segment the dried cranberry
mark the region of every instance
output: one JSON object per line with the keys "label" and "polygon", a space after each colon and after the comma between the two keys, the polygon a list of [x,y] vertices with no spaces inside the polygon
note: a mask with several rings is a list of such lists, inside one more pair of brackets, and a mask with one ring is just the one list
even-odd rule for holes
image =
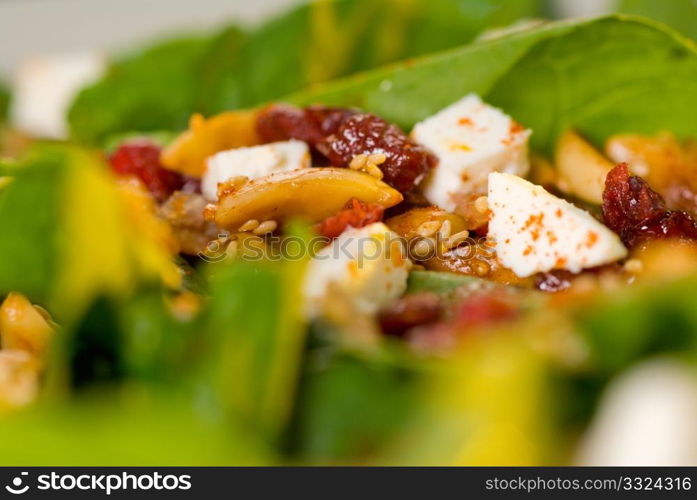
{"label": "dried cranberry", "polygon": [[302,109],[292,106],[275,104],[262,109],[257,117],[257,131],[262,141],[267,142],[283,141],[290,139],[295,139],[304,141],[314,148],[328,136],[336,132],[344,119],[357,112],[351,109],[314,106]]}
{"label": "dried cranberry", "polygon": [[626,246],[631,248],[648,240],[662,238],[697,239],[697,225],[691,216],[686,212],[669,210],[663,198],[649,187],[645,180],[639,177],[630,175],[627,164],[621,163],[614,168],[607,174],[602,206],[604,220],[607,226],[618,234]]}
{"label": "dried cranberry", "polygon": [[402,336],[408,330],[416,326],[424,325],[436,322],[440,317],[442,313],[442,305],[440,299],[437,294],[426,292],[406,296],[398,300],[380,312],[378,318],[382,331],[388,335]]}
{"label": "dried cranberry", "polygon": [[293,139],[298,139],[307,142],[315,152],[319,152],[336,167],[347,167],[355,155],[379,153],[386,155],[386,161],[378,167],[384,172],[384,181],[404,193],[409,192],[420,180],[427,171],[436,165],[436,158],[419,145],[414,142],[398,127],[374,115],[344,108],[311,107],[303,109],[280,105],[273,105],[261,111],[257,119],[257,128],[260,136],[265,142]]}
{"label": "dried cranberry", "polygon": [[329,217],[317,225],[317,229],[320,234],[328,238],[333,238],[337,237],[349,226],[356,228],[364,227],[372,223],[381,221],[384,213],[384,209],[380,204],[365,203],[353,197],[347,204],[345,208],[337,214]]}
{"label": "dried cranberry", "polygon": [[459,307],[451,321],[441,321],[430,324],[417,326],[409,330],[406,334],[406,340],[414,350],[421,353],[444,354],[455,348],[459,340],[472,329],[486,325],[512,320],[518,316],[519,308],[514,298],[500,290],[476,292],[468,296]]}
{"label": "dried cranberry", "polygon": [[381,153],[386,156],[385,162],[379,166],[384,174],[384,181],[401,192],[408,192],[416,185],[429,169],[435,166],[436,160],[425,149],[408,138],[401,129],[374,115],[361,113],[351,116],[344,120],[336,133],[329,136],[317,146],[318,150],[327,157],[334,166],[348,166],[355,155]]}
{"label": "dried cranberry", "polygon": [[181,175],[163,168],[160,162],[160,148],[154,143],[144,140],[124,142],[109,158],[111,166],[116,173],[122,175],[133,175],[139,178],[157,200],[161,202],[165,200],[176,190],[183,186],[184,180]]}

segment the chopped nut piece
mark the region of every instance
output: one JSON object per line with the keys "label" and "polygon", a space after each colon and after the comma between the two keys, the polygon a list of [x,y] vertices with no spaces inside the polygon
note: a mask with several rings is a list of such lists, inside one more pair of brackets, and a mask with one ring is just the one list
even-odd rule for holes
{"label": "chopped nut piece", "polygon": [[438,232],[439,238],[442,240],[446,240],[450,237],[452,229],[451,223],[450,220],[446,220],[442,223],[441,227]]}
{"label": "chopped nut piece", "polygon": [[239,231],[242,232],[254,231],[259,225],[260,224],[258,220],[254,219],[250,219],[241,226],[239,227]]}
{"label": "chopped nut piece", "polygon": [[466,240],[469,236],[469,231],[465,230],[454,234],[448,240],[445,246],[449,249],[456,247]]}
{"label": "chopped nut piece", "polygon": [[375,154],[371,154],[368,158],[368,162],[372,163],[374,165],[379,165],[384,164],[387,158],[385,154],[381,153],[377,153]]}
{"label": "chopped nut piece", "polygon": [[356,170],[361,170],[365,165],[368,159],[368,157],[364,154],[361,154],[354,156],[349,165],[350,168]]}
{"label": "chopped nut piece", "polygon": [[417,228],[417,232],[419,236],[428,237],[434,235],[442,226],[443,222],[436,220],[428,221],[423,223]]}
{"label": "chopped nut piece", "polygon": [[264,235],[272,232],[276,229],[278,225],[276,221],[272,220],[268,220],[263,222],[252,232],[256,235]]}
{"label": "chopped nut piece", "polygon": [[414,245],[412,250],[414,255],[417,259],[425,259],[431,257],[433,252],[434,246],[434,241],[429,238],[425,238],[420,240]]}

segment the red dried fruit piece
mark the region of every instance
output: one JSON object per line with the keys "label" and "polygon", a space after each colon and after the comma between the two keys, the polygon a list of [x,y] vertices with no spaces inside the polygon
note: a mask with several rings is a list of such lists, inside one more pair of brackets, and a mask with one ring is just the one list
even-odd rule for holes
{"label": "red dried fruit piece", "polygon": [[314,106],[302,109],[293,106],[274,104],[262,109],[257,116],[257,131],[263,142],[273,142],[294,139],[305,141],[313,148],[328,136],[336,132],[344,119],[356,113],[356,111],[345,108],[337,108]]}
{"label": "red dried fruit piece", "polygon": [[333,166],[348,167],[355,155],[384,153],[386,161],[378,167],[384,172],[384,181],[401,192],[406,193],[416,185],[429,169],[436,165],[437,160],[421,146],[414,142],[398,127],[374,115],[344,108],[328,108],[316,106],[303,109],[281,105],[273,105],[261,111],[257,120],[257,128],[260,136],[265,142],[293,139],[303,140],[309,144],[314,151],[320,153],[327,158]]}
{"label": "red dried fruit piece", "polygon": [[472,294],[461,304],[457,314],[456,322],[460,328],[473,327],[489,323],[509,320],[515,318],[518,314],[518,309],[516,305],[510,297],[500,291],[493,292],[481,292]]}
{"label": "red dried fruit piece", "polygon": [[607,175],[603,197],[602,210],[605,224],[619,235],[625,245],[630,248],[648,240],[662,238],[697,239],[697,225],[692,217],[686,212],[669,210],[663,198],[649,187],[645,180],[637,176],[630,176],[627,163],[622,163],[613,168]]}
{"label": "red dried fruit piece", "polygon": [[180,189],[184,183],[184,178],[179,174],[163,168],[159,160],[161,150],[156,144],[145,140],[124,142],[109,158],[110,163],[114,171],[120,175],[133,175],[139,178],[159,202],[166,200],[174,191]]}
{"label": "red dried fruit piece", "polygon": [[450,322],[442,321],[413,328],[406,333],[407,340],[412,349],[421,353],[440,354],[447,353],[457,346],[458,341],[473,328],[514,319],[518,316],[519,308],[515,298],[499,290],[485,292],[476,292],[466,298],[460,305],[454,318]]}
{"label": "red dried fruit piece", "polygon": [[383,217],[384,209],[380,204],[365,203],[353,197],[346,205],[345,209],[334,215],[329,217],[317,225],[317,231],[323,236],[330,238],[336,238],[349,226],[356,228],[363,227],[375,222],[380,222]]}
{"label": "red dried fruit piece", "polygon": [[440,298],[436,294],[428,292],[424,292],[406,296],[398,300],[380,312],[378,318],[382,332],[388,335],[400,336],[404,335],[407,330],[416,326],[424,325],[436,322],[442,315],[442,306]]}
{"label": "red dried fruit piece", "polygon": [[318,144],[317,149],[327,157],[333,165],[348,166],[355,155],[383,153],[387,159],[379,167],[383,173],[385,182],[401,192],[408,192],[418,183],[428,170],[436,165],[436,159],[421,146],[409,139],[400,128],[374,115],[361,113],[351,116],[344,120],[336,133],[331,135],[322,143]]}

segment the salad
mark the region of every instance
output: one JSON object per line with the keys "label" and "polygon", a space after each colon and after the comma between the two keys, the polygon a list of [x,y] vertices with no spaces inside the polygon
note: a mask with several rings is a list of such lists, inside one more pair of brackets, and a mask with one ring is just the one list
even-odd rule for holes
{"label": "salad", "polygon": [[[79,94],[69,113],[71,141],[47,141],[13,132],[0,165],[0,295],[0,414],[7,437],[0,454],[6,464],[397,464],[406,465],[697,464],[697,315],[697,125],[695,121],[697,52],[694,42],[663,25],[639,17],[618,16],[528,24],[472,41],[474,29],[419,46],[429,24],[414,29],[414,45],[383,59],[312,69],[290,82],[270,71],[245,81],[239,69],[263,38],[231,29],[211,40],[181,41],[151,50],[144,60],[115,68]],[[171,87],[133,85],[148,60],[184,61]],[[357,2],[320,3],[295,12],[326,16],[361,12]],[[214,66],[214,55],[233,45],[242,47],[236,61]],[[308,85],[407,56],[419,56],[320,84]],[[415,3],[436,21],[443,13]],[[161,108],[165,94],[175,94],[170,109]],[[203,67],[194,86],[188,72]],[[275,34],[280,19],[261,30]]]}

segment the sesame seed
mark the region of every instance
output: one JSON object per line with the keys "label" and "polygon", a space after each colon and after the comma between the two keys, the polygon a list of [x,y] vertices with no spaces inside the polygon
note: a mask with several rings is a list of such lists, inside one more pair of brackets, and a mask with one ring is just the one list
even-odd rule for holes
{"label": "sesame seed", "polygon": [[355,155],[352,159],[349,165],[350,169],[358,170],[362,169],[365,165],[368,159],[367,155],[363,154],[358,154],[360,155]]}
{"label": "sesame seed", "polygon": [[430,257],[431,255],[434,243],[432,239],[426,238],[420,240],[414,245],[413,250],[414,256],[420,259],[424,259]]}
{"label": "sesame seed", "polygon": [[480,213],[486,213],[489,209],[488,203],[488,199],[486,196],[482,196],[478,198],[477,198],[474,203],[475,209]]}
{"label": "sesame seed", "polygon": [[637,274],[643,271],[643,263],[638,259],[630,259],[625,262],[623,269],[627,272],[633,274]]}
{"label": "sesame seed", "polygon": [[452,229],[451,221],[446,219],[442,224],[440,229],[438,232],[439,237],[444,240],[446,240],[450,237]]}
{"label": "sesame seed", "polygon": [[252,231],[256,229],[259,225],[260,224],[258,220],[254,219],[250,219],[241,226],[239,227],[239,231],[242,232]]}
{"label": "sesame seed", "polygon": [[436,220],[434,221],[428,221],[423,223],[418,227],[416,231],[418,235],[425,237],[429,237],[436,233],[441,226],[441,221]]}
{"label": "sesame seed", "polygon": [[373,164],[374,165],[378,165],[383,164],[386,160],[387,159],[385,154],[381,153],[374,153],[376,154],[371,154],[368,158],[368,162]]}
{"label": "sesame seed", "polygon": [[448,240],[446,244],[447,248],[450,249],[456,247],[464,241],[469,237],[469,231],[463,230],[451,236]]}
{"label": "sesame seed", "polygon": [[487,263],[480,260],[478,260],[473,263],[472,268],[475,273],[479,276],[484,276],[489,273],[490,268],[488,264]]}
{"label": "sesame seed", "polygon": [[257,228],[252,231],[256,235],[262,235],[267,234],[272,232],[276,229],[278,225],[275,220],[267,220],[259,224]]}
{"label": "sesame seed", "polygon": [[380,180],[382,179],[384,175],[382,171],[376,166],[374,164],[368,163],[366,166],[367,173],[372,176]]}

